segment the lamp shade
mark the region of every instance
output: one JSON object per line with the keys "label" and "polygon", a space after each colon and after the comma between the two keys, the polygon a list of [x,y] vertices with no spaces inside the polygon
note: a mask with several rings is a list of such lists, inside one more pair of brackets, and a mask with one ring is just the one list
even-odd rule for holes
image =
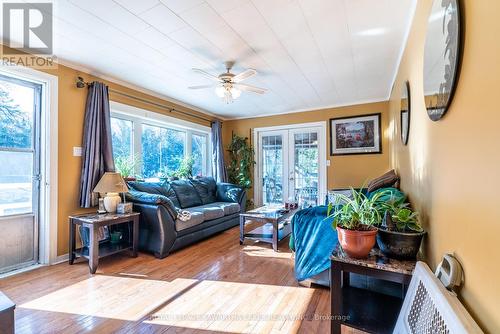
{"label": "lamp shade", "polygon": [[107,193],[119,193],[128,192],[128,187],[122,177],[119,173],[111,172],[105,172],[92,192]]}

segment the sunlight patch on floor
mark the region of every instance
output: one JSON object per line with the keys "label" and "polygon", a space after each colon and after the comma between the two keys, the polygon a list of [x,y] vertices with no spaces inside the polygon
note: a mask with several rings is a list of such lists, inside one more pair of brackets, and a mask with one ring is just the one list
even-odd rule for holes
{"label": "sunlight patch on floor", "polygon": [[90,278],[23,304],[18,307],[45,311],[67,313],[131,321],[137,321],[146,316],[184,290],[197,283],[197,280],[189,279],[177,279],[171,282],[164,281],[123,277],[97,275]]}
{"label": "sunlight patch on floor", "polygon": [[155,312],[146,323],[158,325],[174,326],[180,328],[190,328],[198,330],[220,331],[235,333],[247,333],[251,332],[266,333],[274,332],[289,333],[296,332],[302,321],[313,294],[315,290],[304,288],[258,284],[212,281],[205,280],[200,282],[174,300]]}
{"label": "sunlight patch on floor", "polygon": [[257,257],[279,258],[288,259],[292,259],[292,253],[288,252],[275,252],[269,244],[266,244],[266,246],[248,245],[244,246],[241,251],[245,253],[245,255]]}

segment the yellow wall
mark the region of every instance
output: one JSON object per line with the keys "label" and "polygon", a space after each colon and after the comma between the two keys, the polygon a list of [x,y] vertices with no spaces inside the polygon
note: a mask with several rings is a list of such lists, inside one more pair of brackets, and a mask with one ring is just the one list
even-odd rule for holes
{"label": "yellow wall", "polygon": [[[416,14],[390,103],[391,143],[391,164],[401,174],[403,190],[408,193],[413,204],[422,213],[423,221],[428,233],[425,243],[425,254],[433,269],[445,252],[454,252],[462,264],[465,272],[465,284],[460,294],[461,299],[483,329],[491,333],[500,333],[500,263],[496,255],[499,251],[500,239],[500,212],[499,208],[500,170],[500,132],[497,125],[500,120],[498,96],[500,89],[500,45],[499,41],[500,23],[497,16],[500,11],[500,1],[465,0],[464,8],[466,32],[461,76],[453,103],[444,118],[434,123],[427,117],[423,94],[423,53],[426,29],[426,22],[431,6],[431,0],[419,0]],[[412,108],[409,146],[401,146],[399,130],[399,102],[398,97],[402,83],[410,79]]]}
{"label": "yellow wall", "polygon": [[[87,81],[97,80],[105,83],[111,88],[173,107],[178,110],[185,111],[199,115],[200,113],[164,100],[130,89],[65,66],[59,65],[57,69],[45,70],[43,71],[58,77],[58,206],[58,233],[57,254],[62,255],[68,253],[68,215],[88,211],[95,211],[95,209],[86,210],[79,207],[79,193],[81,157],[73,157],[71,148],[82,146],[83,123],[87,89],[78,89],[75,85],[77,76],[81,76]],[[194,118],[192,119],[176,113],[170,113],[165,110],[118,95],[110,93],[111,100],[176,117],[209,126],[209,122],[204,122]],[[211,118],[205,114],[204,118]]]}
{"label": "yellow wall", "polygon": [[[381,126],[383,134],[382,148],[383,154],[354,155],[340,156],[330,157],[329,136],[329,128],[327,128],[327,149],[325,153],[330,160],[331,165],[328,167],[328,188],[343,188],[353,186],[355,187],[360,186],[368,180],[378,176],[386,172],[389,166],[389,145],[387,136],[388,118],[388,103],[386,102],[368,104],[318,110],[265,117],[225,121],[223,124],[223,142],[225,148],[230,142],[232,133],[251,138],[253,140],[252,132],[255,128],[323,121],[329,122],[330,118],[376,113],[382,113],[382,119]],[[251,190],[249,196],[254,196]]]}

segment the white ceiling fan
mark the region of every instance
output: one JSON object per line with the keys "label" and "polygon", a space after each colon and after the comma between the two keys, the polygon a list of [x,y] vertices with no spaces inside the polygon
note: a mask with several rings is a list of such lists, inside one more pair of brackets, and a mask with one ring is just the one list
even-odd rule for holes
{"label": "white ceiling fan", "polygon": [[267,90],[265,89],[242,83],[241,82],[258,73],[253,69],[248,69],[236,75],[230,72],[234,64],[233,60],[225,63],[227,71],[217,76],[211,74],[201,69],[193,68],[194,71],[212,80],[218,82],[216,83],[207,85],[191,86],[188,89],[198,89],[215,88],[215,93],[228,104],[231,103],[241,95],[241,91],[246,91],[260,94],[264,94]]}

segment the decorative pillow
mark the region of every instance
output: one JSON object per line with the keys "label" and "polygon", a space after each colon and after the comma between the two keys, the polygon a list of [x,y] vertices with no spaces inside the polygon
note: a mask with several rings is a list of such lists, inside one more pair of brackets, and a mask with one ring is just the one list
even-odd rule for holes
{"label": "decorative pillow", "polygon": [[399,178],[396,174],[394,170],[392,170],[372,180],[368,183],[367,188],[368,192],[370,193],[378,189],[382,188],[391,187],[395,185],[399,180]]}
{"label": "decorative pillow", "polygon": [[170,182],[170,184],[175,193],[182,209],[201,205],[203,204],[201,199],[196,190],[189,180],[177,180],[176,181]]}
{"label": "decorative pillow", "polygon": [[401,191],[398,189],[391,187],[387,187],[389,188],[380,188],[368,194],[369,198],[371,198],[378,193],[382,192],[386,193],[380,197],[380,201],[385,202],[396,202],[405,201],[406,199],[406,194]]}
{"label": "decorative pillow", "polygon": [[162,194],[170,199],[177,207],[181,207],[181,206],[175,192],[172,187],[171,184],[167,181],[165,181],[162,185]]}
{"label": "decorative pillow", "polygon": [[207,204],[212,203],[216,201],[216,184],[215,180],[211,177],[199,177],[191,180],[191,182],[195,188],[199,195],[201,199],[203,204]]}

